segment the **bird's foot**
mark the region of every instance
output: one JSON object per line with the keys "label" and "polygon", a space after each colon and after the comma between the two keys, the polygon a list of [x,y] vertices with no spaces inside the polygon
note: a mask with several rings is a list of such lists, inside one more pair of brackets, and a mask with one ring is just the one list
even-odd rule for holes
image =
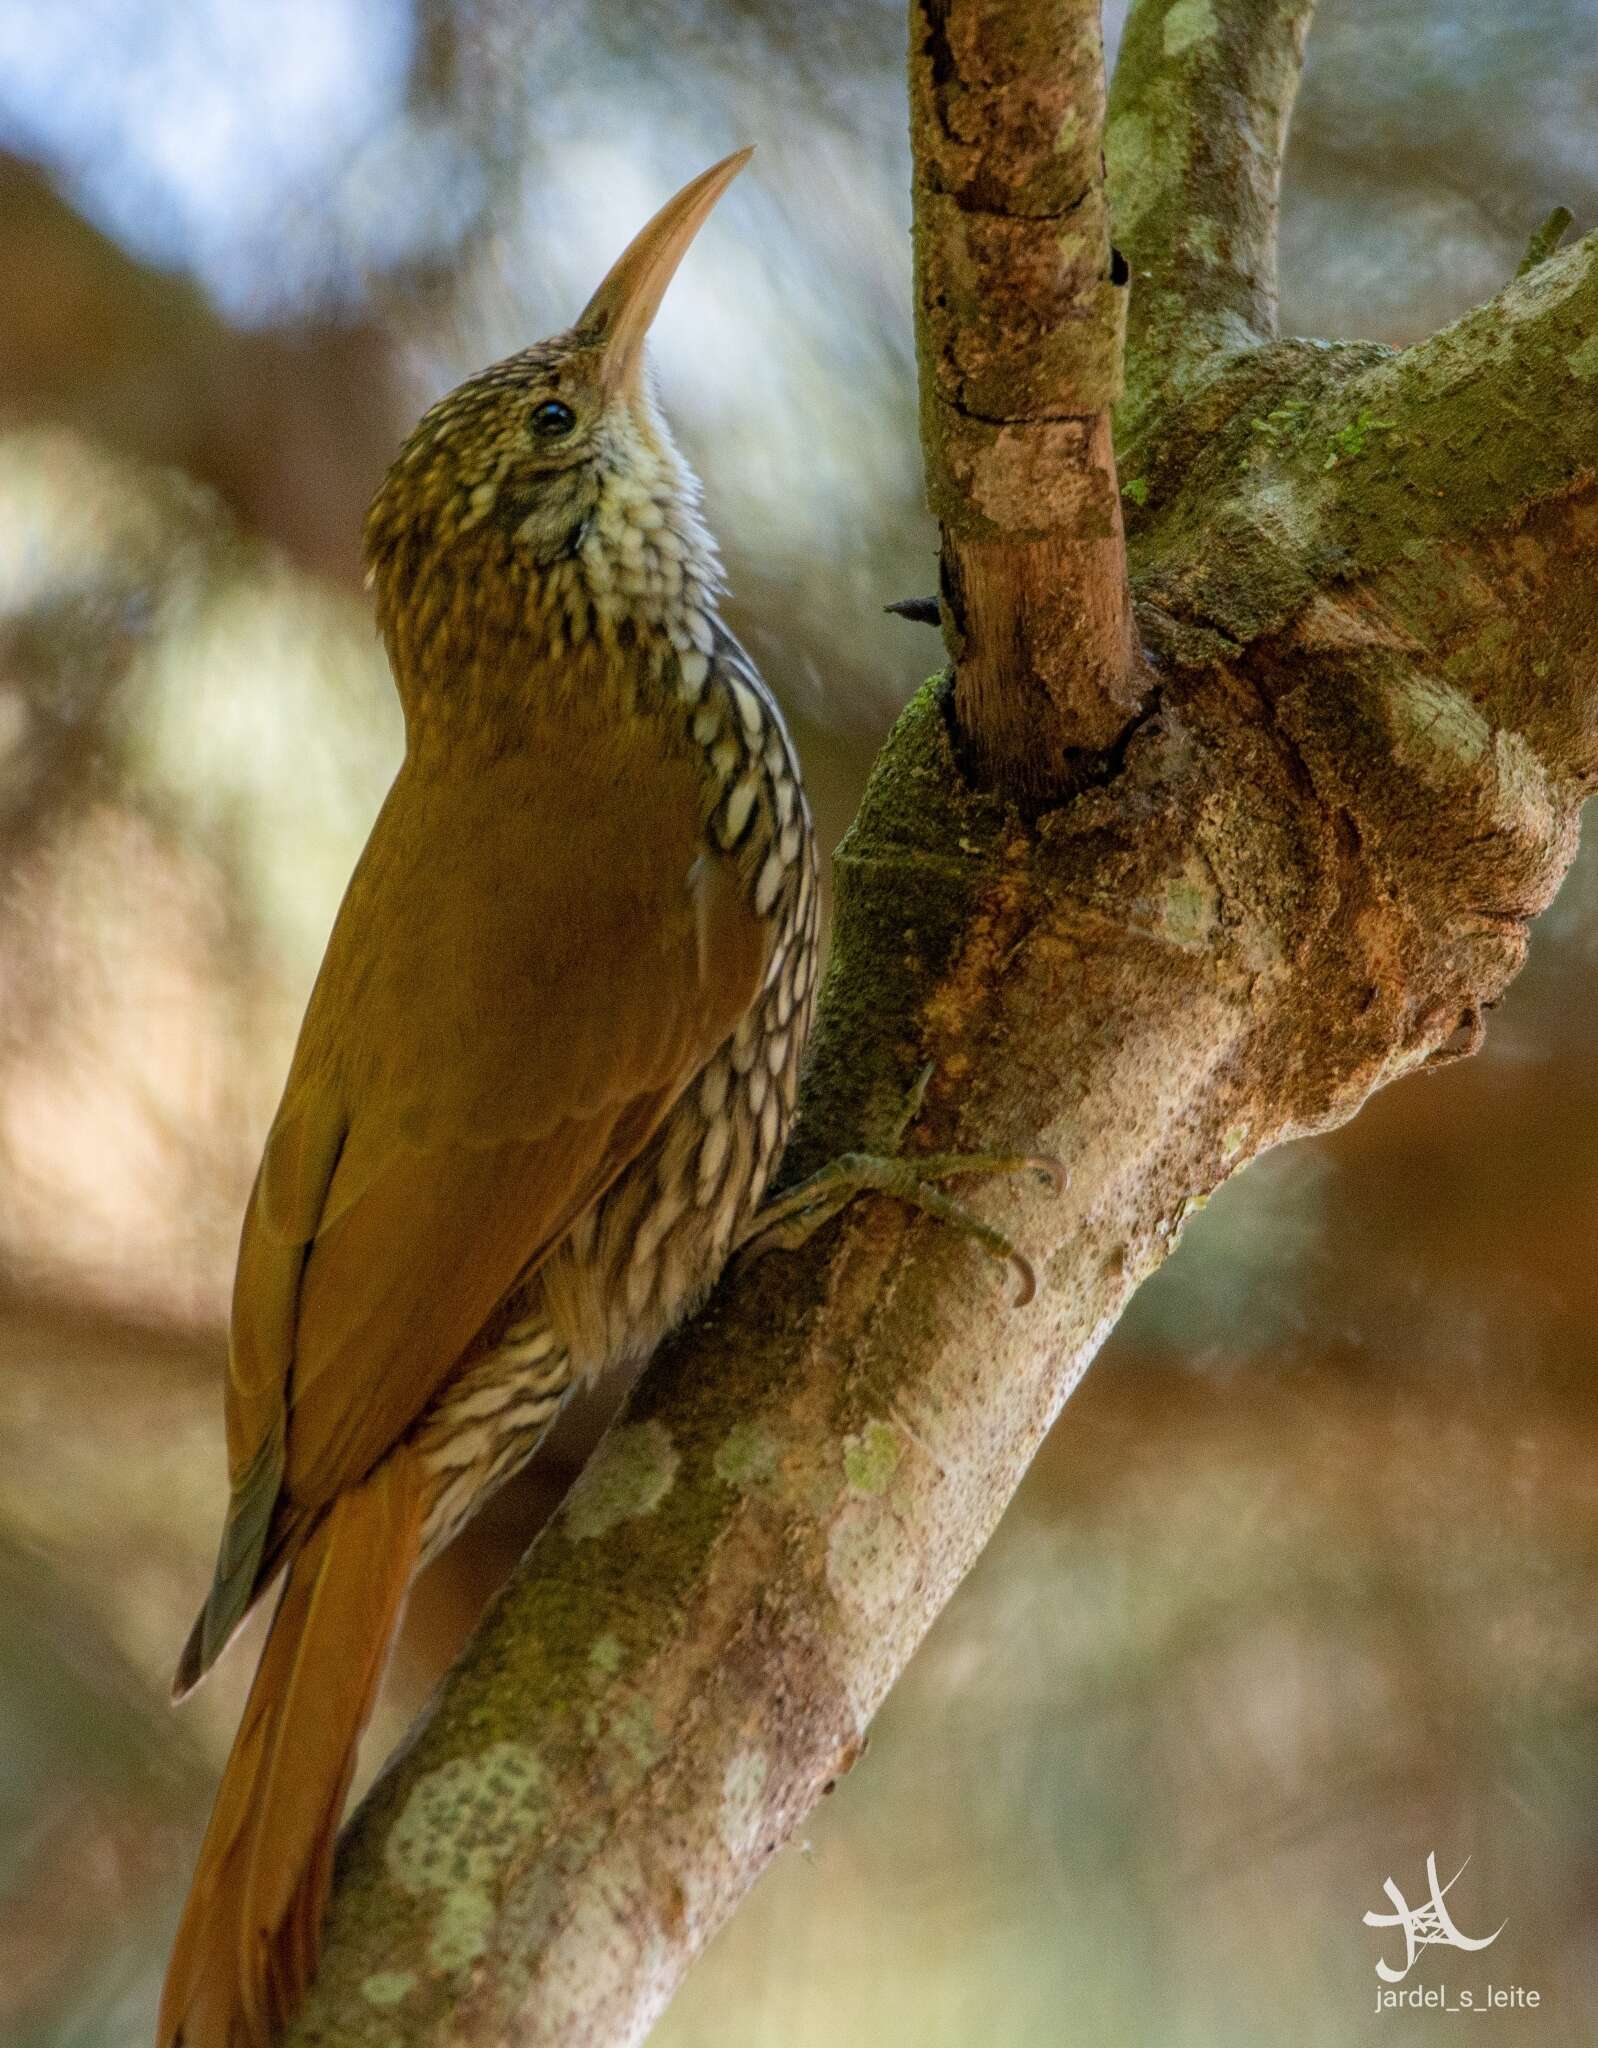
{"label": "bird's foot", "polygon": [[[1043,1175],[1062,1193],[1070,1177],[1059,1160],[1045,1155],[947,1153],[905,1156],[893,1151],[884,1154],[853,1152],[842,1155],[767,1204],[751,1218],[735,1249],[742,1256],[759,1257],[772,1250],[796,1250],[862,1192],[885,1193],[969,1234],[994,1258],[1010,1266],[1018,1279],[1015,1306],[1025,1306],[1037,1294],[1037,1272],[1031,1261],[1008,1236],[941,1192],[937,1184],[964,1175],[1002,1175],[1030,1171]],[[920,1109],[933,1069],[930,1064],[920,1073],[890,1139],[895,1147]]]}

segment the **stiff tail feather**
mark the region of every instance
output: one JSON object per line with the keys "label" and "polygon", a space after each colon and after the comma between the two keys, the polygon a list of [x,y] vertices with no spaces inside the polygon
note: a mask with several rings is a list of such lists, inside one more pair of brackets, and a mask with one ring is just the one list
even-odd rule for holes
{"label": "stiff tail feather", "polygon": [[264,2048],[298,2006],[314,1971],[331,1874],[333,1841],[352,1775],[359,1736],[369,1716],[418,1555],[423,1499],[417,1457],[403,1449],[392,1454],[357,1488],[337,1498],[294,1556],[215,1803],[168,1969],[158,2025],[158,2048]]}

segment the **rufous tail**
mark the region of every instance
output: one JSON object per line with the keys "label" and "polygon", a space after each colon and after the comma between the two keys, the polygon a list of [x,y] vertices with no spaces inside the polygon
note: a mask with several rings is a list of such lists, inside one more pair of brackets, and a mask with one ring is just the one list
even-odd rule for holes
{"label": "rufous tail", "polygon": [[207,1829],[166,1976],[158,2027],[158,2048],[265,2048],[297,2007],[315,1970],[337,1827],[353,1771],[358,1740],[370,1713],[418,1554],[423,1501],[418,1459],[408,1448],[393,1452],[361,1485],[335,1500],[293,1558]]}

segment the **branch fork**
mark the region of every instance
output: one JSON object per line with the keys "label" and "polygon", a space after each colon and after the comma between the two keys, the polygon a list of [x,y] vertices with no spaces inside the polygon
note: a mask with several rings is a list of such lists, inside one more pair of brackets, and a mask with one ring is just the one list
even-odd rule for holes
{"label": "branch fork", "polygon": [[[537,1540],[421,1728],[347,1831],[320,1980],[288,2039],[297,2048],[612,2048],[641,2040],[690,1963],[863,1742],[867,1723],[1001,1515],[1039,1442],[1138,1283],[1168,1255],[1192,1206],[1263,1148],[1351,1116],[1376,1086],[1473,1044],[1574,852],[1581,797],[1598,782],[1598,235],[1546,256],[1490,304],[1412,351],[1274,341],[1275,201],[1309,0],[1136,0],[1123,47],[1107,133],[1118,228],[1134,277],[1119,433],[1133,514],[1129,562],[1109,436],[1122,314],[1098,153],[1102,78],[1097,9],[1081,0],[913,0],[911,59],[922,406],[929,486],[944,536],[941,607],[955,672],[924,687],[895,727],[837,863],[836,933],[788,1182],[890,1127],[916,1071],[935,1066],[918,1129],[935,1153],[1069,1154],[1072,1183],[1056,1196],[1025,1175],[977,1182],[970,1201],[1004,1237],[1041,1247],[1039,1299],[1023,1314],[996,1314],[991,1276],[964,1239],[895,1202],[865,1201],[791,1256],[740,1269],[654,1361],[561,1512]],[[1148,691],[1131,627],[1129,580],[1160,688]]]}

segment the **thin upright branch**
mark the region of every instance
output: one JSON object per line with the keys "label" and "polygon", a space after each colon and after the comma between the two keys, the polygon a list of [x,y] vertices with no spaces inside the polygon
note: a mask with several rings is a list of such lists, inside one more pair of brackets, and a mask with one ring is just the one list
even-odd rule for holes
{"label": "thin upright branch", "polygon": [[943,613],[961,725],[986,778],[1034,794],[1060,787],[1069,755],[1110,746],[1138,708],[1142,680],[1134,642],[1109,411],[1120,391],[1126,274],[1110,245],[1101,144],[1105,87],[1098,0],[1038,0],[1015,6],[988,0],[913,0],[910,54],[918,345],[928,497],[941,526]]}
{"label": "thin upright branch", "polygon": [[1168,387],[1179,387],[1212,358],[1275,336],[1277,307],[1277,217],[1282,161],[1314,0],[1134,0],[1119,58],[1105,135],[1116,238],[1133,272],[1126,395],[1116,418],[1123,463],[1131,455]]}

